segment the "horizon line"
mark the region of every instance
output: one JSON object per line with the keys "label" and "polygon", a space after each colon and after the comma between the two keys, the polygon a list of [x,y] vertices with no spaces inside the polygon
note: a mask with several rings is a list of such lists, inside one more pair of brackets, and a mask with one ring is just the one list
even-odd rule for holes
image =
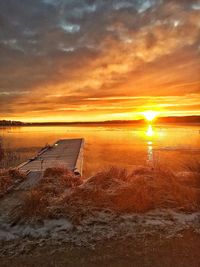
{"label": "horizon line", "polygon": [[[25,124],[76,124],[91,123],[89,124],[96,123],[106,123],[123,122],[141,122],[146,121],[145,118],[140,118],[142,119],[134,119],[130,120],[130,119],[115,120],[89,121],[40,121],[42,122],[36,121],[33,122],[17,120],[1,119],[0,122],[17,122]],[[177,119],[175,118],[181,119],[196,118],[200,118],[200,115],[187,115],[183,116],[162,116],[158,117],[153,121],[155,122],[160,119]]]}

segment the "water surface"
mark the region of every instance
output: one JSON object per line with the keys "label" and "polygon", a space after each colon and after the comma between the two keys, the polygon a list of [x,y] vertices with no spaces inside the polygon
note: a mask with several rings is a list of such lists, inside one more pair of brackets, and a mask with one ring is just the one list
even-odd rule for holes
{"label": "water surface", "polygon": [[181,169],[194,158],[200,159],[200,126],[194,125],[170,125],[153,126],[149,125],[139,126],[110,126],[67,126],[35,127],[24,127],[0,128],[0,134],[3,139],[4,146],[16,152],[20,157],[21,161],[33,156],[42,147],[47,144],[51,144],[59,139],[68,138],[85,138],[84,161],[84,175],[87,177],[102,169],[112,166],[116,166],[131,169],[139,165],[151,165],[155,163],[163,164],[168,167],[178,170]]}

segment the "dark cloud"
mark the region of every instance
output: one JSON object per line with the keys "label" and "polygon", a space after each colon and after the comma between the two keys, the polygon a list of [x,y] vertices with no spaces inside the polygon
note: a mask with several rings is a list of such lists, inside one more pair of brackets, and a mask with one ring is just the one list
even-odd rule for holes
{"label": "dark cloud", "polygon": [[[76,108],[84,103],[85,110],[93,114],[98,101],[88,101],[87,98],[95,98],[104,99],[105,108],[102,107],[102,112],[109,110],[105,97],[141,96],[180,95],[195,95],[199,93],[200,87],[199,83],[200,21],[200,1],[150,0],[113,0],[109,1],[103,0],[33,0],[1,0],[0,5],[0,86],[1,112],[5,113],[7,117],[20,116],[20,104],[26,106],[26,114],[32,116],[32,111],[37,112],[48,111],[50,106],[54,104],[54,111],[59,110],[59,105],[63,112],[63,105],[67,105],[68,112],[72,112],[75,104]],[[120,111],[128,112],[127,101],[115,100],[121,106]],[[146,104],[141,100],[137,104],[138,108]],[[54,102],[52,95],[57,95]]]}

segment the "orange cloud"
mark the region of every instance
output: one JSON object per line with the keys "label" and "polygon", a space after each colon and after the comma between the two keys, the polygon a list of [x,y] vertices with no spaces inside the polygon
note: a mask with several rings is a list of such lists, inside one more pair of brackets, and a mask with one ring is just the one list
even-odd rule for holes
{"label": "orange cloud", "polygon": [[[24,29],[24,22],[28,19],[16,2],[13,20],[4,23],[6,31],[9,33],[7,39],[0,39],[0,56],[4,63],[0,68],[0,111],[2,119],[19,119],[29,121],[79,121],[87,120],[128,119],[139,118],[140,112],[146,109],[160,110],[161,115],[175,115],[200,114],[199,102],[200,98],[200,82],[199,75],[200,71],[199,56],[200,51],[199,44],[200,22],[199,9],[186,1],[139,1],[125,1],[121,0],[113,4],[82,3],[78,1],[73,5],[69,6],[65,5],[59,6],[57,1],[42,1],[43,5],[37,1],[27,8],[27,12],[34,18]],[[44,6],[52,19],[44,22],[39,15],[43,13]],[[7,8],[0,5],[0,10],[6,14]],[[19,29],[15,29],[14,21],[18,21]]]}

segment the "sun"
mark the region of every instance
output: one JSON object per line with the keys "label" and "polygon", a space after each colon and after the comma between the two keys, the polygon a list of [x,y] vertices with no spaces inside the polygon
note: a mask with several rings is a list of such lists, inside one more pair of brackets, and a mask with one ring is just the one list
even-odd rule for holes
{"label": "sun", "polygon": [[147,121],[149,121],[149,122],[154,120],[157,116],[157,112],[153,111],[147,111],[143,113],[144,116]]}

